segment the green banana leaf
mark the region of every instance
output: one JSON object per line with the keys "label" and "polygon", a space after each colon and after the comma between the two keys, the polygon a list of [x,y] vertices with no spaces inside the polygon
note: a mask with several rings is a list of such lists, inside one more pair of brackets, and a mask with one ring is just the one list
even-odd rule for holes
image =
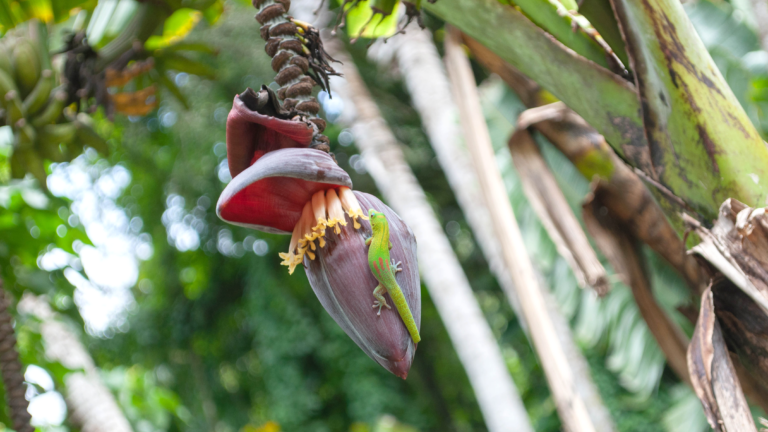
{"label": "green banana leaf", "polygon": [[584,1],[579,8],[579,12],[587,18],[610,46],[611,46],[619,58],[625,65],[629,65],[628,57],[624,48],[624,42],[610,4],[610,0],[591,0],[589,1]]}
{"label": "green banana leaf", "polygon": [[608,70],[577,54],[553,38],[514,8],[494,0],[442,0],[433,4],[425,3],[423,8],[455,26],[493,51],[503,59],[516,67],[574,110],[605,136],[617,153],[634,166],[643,167],[649,164],[639,104],[634,85]]}

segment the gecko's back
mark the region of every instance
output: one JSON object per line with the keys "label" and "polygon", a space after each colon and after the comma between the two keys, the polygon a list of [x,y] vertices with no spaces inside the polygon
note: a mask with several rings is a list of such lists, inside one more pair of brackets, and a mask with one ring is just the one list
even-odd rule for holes
{"label": "gecko's back", "polygon": [[373,233],[368,254],[368,259],[370,268],[374,276],[387,291],[392,299],[398,312],[416,344],[420,341],[420,336],[414,318],[403,293],[395,278],[395,271],[391,268],[389,230],[388,222],[386,218],[382,213],[371,211],[369,216]]}
{"label": "gecko's back", "polygon": [[[371,213],[370,220],[373,233],[368,255],[369,266],[372,272],[380,282],[385,283],[393,282],[396,283],[389,264],[390,260],[389,243],[390,245],[388,222],[383,214],[379,213]],[[391,280],[382,280],[387,276],[391,277]]]}

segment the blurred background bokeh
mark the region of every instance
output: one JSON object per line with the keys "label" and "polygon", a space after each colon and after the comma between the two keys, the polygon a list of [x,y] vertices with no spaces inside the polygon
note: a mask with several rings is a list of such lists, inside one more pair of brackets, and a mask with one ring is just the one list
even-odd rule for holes
{"label": "blurred background bokeh", "polygon": [[[204,431],[227,432],[324,431],[376,432],[481,431],[486,429],[470,384],[427,290],[423,290],[422,341],[406,382],[393,376],[366,356],[323,310],[301,270],[289,277],[277,254],[287,248],[289,237],[262,233],[224,223],[215,215],[215,202],[230,178],[226,160],[225,123],[234,96],[247,87],[276,86],[250,2],[226,1],[215,18],[196,16],[183,42],[208,46],[189,55],[202,66],[183,73],[171,67],[161,73],[175,85],[160,87],[157,109],[145,116],[115,115],[112,122],[103,111],[94,112],[95,129],[110,145],[108,157],[89,149],[71,161],[48,165],[47,195],[29,178],[0,185],[0,271],[6,287],[18,301],[26,293],[38,295],[79,338],[135,431]],[[619,431],[707,431],[701,407],[693,392],[676,378],[640,316],[628,288],[615,279],[613,291],[602,300],[580,287],[525,199],[505,144],[523,105],[499,78],[473,63],[484,110],[508,192],[535,267],[569,320],[603,399]],[[440,219],[495,336],[536,431],[559,431],[561,426],[537,356],[487,265],[438,163],[396,67],[382,65],[367,59],[367,40],[347,47]],[[761,50],[746,2],[698,0],[684,4],[690,18],[743,106],[758,127],[768,126],[768,54]],[[16,329],[34,423],[42,432],[74,431],[63,396],[66,376],[73,370],[47,356],[41,316],[17,311]],[[341,167],[350,173],[357,190],[378,194],[349,131],[333,121],[345,110],[342,100],[321,95],[331,146]],[[676,308],[686,305],[687,291],[679,277],[650,251],[645,251],[653,270],[657,297],[671,316],[690,334],[692,326]],[[542,151],[573,208],[578,210],[589,185],[568,161],[548,143],[540,139]],[[111,28],[120,29],[120,13],[130,13],[129,0],[99,1],[98,8],[113,7],[113,18],[100,32],[112,39]],[[51,28],[50,48],[63,47],[65,30],[81,17],[74,13]],[[0,168],[6,171],[12,143],[10,126],[0,127]],[[427,13],[425,20],[440,48],[444,36],[443,23]],[[7,414],[0,414],[0,421],[10,428]]]}

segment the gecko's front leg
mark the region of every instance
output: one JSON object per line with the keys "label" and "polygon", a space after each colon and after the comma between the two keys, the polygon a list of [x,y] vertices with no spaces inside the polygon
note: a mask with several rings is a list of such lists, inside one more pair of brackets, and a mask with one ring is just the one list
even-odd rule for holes
{"label": "gecko's front leg", "polygon": [[392,258],[391,261],[391,266],[394,273],[400,272],[404,270],[399,266],[403,265],[401,261],[396,262],[394,258]]}
{"label": "gecko's front leg", "polygon": [[381,308],[385,307],[390,310],[391,308],[386,301],[385,297],[383,295],[386,291],[382,284],[379,284],[373,292],[373,296],[377,299],[376,300],[371,308],[379,308],[377,315],[380,316]]}

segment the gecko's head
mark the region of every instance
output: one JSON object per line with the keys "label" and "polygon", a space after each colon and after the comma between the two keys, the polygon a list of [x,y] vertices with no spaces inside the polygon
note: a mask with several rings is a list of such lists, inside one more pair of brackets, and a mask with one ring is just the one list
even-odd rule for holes
{"label": "gecko's head", "polygon": [[382,213],[373,209],[370,209],[368,214],[369,218],[372,228],[382,227],[387,223],[386,216]]}

